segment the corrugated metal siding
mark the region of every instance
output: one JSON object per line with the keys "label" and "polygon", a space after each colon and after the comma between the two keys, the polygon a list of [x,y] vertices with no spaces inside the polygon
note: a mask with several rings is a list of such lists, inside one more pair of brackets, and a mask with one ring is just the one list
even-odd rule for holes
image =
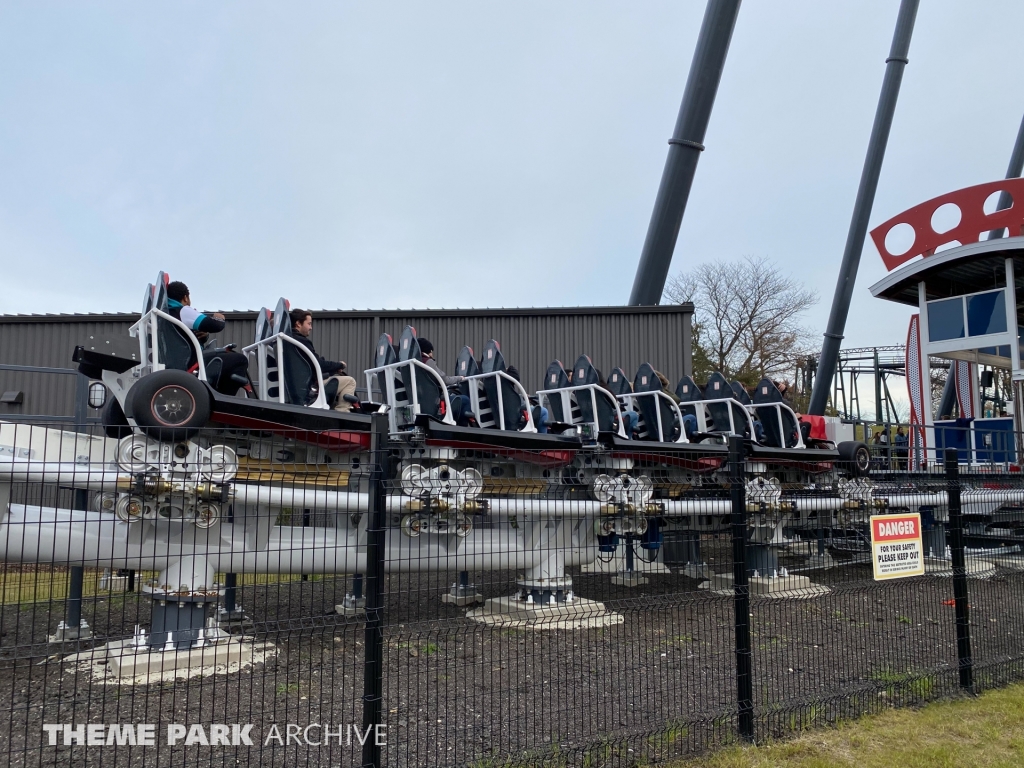
{"label": "corrugated metal siding", "polygon": [[[346,360],[353,375],[372,364],[375,340],[386,330],[396,339],[408,324],[434,343],[439,364],[450,374],[462,345],[469,344],[479,356],[488,339],[498,339],[508,364],[518,367],[529,392],[539,387],[546,367],[555,358],[569,366],[585,352],[605,375],[618,365],[632,376],[641,363],[650,362],[673,382],[689,369],[691,304],[654,307],[610,307],[504,310],[314,311],[314,344],[325,358]],[[76,344],[124,355],[138,349],[127,330],[138,316],[124,315],[67,316],[0,316],[0,363],[65,368],[75,367],[70,358]],[[0,420],[4,413],[72,415],[75,377],[0,371],[0,391],[21,390],[26,394],[22,407],[0,405]],[[254,332],[255,312],[226,313],[228,325],[217,337],[220,344],[235,342],[241,347],[251,343]]]}

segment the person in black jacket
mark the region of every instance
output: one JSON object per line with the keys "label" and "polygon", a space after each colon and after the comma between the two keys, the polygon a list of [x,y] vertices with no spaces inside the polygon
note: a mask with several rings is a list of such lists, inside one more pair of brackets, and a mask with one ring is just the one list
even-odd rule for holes
{"label": "person in black jacket", "polygon": [[[174,281],[167,285],[168,313],[186,325],[193,333],[201,344],[205,344],[210,334],[219,332],[224,329],[226,324],[224,316],[219,313],[202,313],[191,306],[189,290],[186,284],[180,281]],[[248,380],[248,359],[242,354],[227,348],[220,350],[203,350],[204,363],[212,386],[219,392],[229,395],[237,395],[239,388],[251,389]],[[194,351],[189,361],[190,369],[196,364],[197,360]]]}
{"label": "person in black jacket", "polygon": [[324,384],[326,389],[329,381],[333,380],[337,381],[337,395],[333,408],[338,411],[347,412],[351,410],[351,404],[345,400],[345,395],[354,395],[356,388],[356,382],[354,378],[346,374],[347,364],[343,361],[338,362],[328,360],[317,353],[310,337],[313,326],[313,319],[310,310],[292,309],[289,314],[292,326],[292,336],[310,351],[317,360],[324,378]]}

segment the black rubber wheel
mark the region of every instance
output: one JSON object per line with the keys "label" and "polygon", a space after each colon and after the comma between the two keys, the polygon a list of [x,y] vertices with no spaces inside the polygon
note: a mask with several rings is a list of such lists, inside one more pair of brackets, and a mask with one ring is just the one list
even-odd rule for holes
{"label": "black rubber wheel", "polygon": [[845,470],[852,476],[857,477],[865,476],[870,472],[871,456],[869,448],[865,443],[857,441],[840,442],[837,447],[842,464],[841,468]]}
{"label": "black rubber wheel", "polygon": [[131,434],[132,430],[120,404],[115,397],[110,396],[101,413],[101,421],[106,435],[111,438],[116,439],[121,439]]}
{"label": "black rubber wheel", "polygon": [[206,385],[185,371],[166,369],[144,377],[130,389],[126,405],[137,425],[147,436],[166,442],[177,442],[189,439],[208,423],[211,413],[211,396]]}

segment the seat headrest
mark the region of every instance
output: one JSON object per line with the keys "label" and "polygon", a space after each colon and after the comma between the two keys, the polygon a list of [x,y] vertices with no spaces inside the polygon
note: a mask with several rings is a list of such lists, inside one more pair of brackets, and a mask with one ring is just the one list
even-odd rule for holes
{"label": "seat headrest", "polygon": [[589,356],[584,354],[579,357],[573,367],[573,377],[572,382],[574,386],[583,385],[600,384],[600,374],[594,366]]}
{"label": "seat headrest", "polygon": [[273,316],[273,322],[272,335],[284,332],[291,332],[292,325],[289,313],[290,311],[290,302],[282,296],[277,303]]}
{"label": "seat headrest", "polygon": [[490,373],[502,371],[506,369],[505,361],[501,352],[499,343],[493,339],[488,341],[485,346],[483,355],[481,359],[480,367],[481,373]]}
{"label": "seat headrest", "polygon": [[730,385],[734,399],[735,399],[744,405],[750,405],[751,403],[750,397],[744,386],[739,381],[733,381]]}
{"label": "seat headrest", "polygon": [[461,376],[473,376],[480,373],[480,368],[475,358],[472,348],[467,345],[462,348],[457,358],[456,365],[456,375]]}
{"label": "seat headrest", "polygon": [[256,324],[255,341],[258,342],[270,337],[273,333],[273,316],[269,309],[262,307],[257,314]]}
{"label": "seat headrest", "polygon": [[142,308],[142,315],[147,314],[154,306],[154,302],[155,286],[152,284],[148,284],[144,296]]}
{"label": "seat headrest", "polygon": [[610,375],[607,382],[609,390],[616,395],[620,395],[627,394],[632,392],[632,387],[624,371],[619,367],[614,367]]}
{"label": "seat headrest", "polygon": [[169,283],[169,277],[164,272],[160,272],[154,285],[153,291],[152,308],[165,312],[169,309],[168,302],[167,287]]}
{"label": "seat headrest", "polygon": [[633,382],[633,391],[637,393],[662,391],[662,385],[653,366],[649,363],[643,363],[639,368]]}
{"label": "seat headrest", "polygon": [[410,360],[423,360],[418,341],[416,329],[412,326],[407,326],[404,330],[399,340],[398,361],[403,362]]}
{"label": "seat headrest", "polygon": [[387,333],[382,333],[378,340],[375,352],[375,367],[381,367],[395,363],[397,359],[391,335]]}
{"label": "seat headrest", "polygon": [[559,360],[555,360],[546,369],[543,388],[549,390],[564,388],[570,384],[567,374],[562,364]]}
{"label": "seat headrest", "polygon": [[781,393],[775,385],[769,378],[764,377],[757,385],[754,391],[753,400],[753,404],[760,404],[783,403],[784,399]]}
{"label": "seat headrest", "polygon": [[704,399],[704,395],[699,386],[695,383],[691,377],[684,375],[678,382],[675,392],[682,402],[698,402]]}
{"label": "seat headrest", "polygon": [[721,373],[716,371],[710,375],[704,389],[704,397],[712,400],[726,398],[732,398],[734,395],[727,379]]}

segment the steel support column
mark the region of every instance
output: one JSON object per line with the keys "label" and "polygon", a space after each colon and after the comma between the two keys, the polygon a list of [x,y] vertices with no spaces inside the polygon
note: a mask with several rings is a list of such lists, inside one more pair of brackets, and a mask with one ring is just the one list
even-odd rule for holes
{"label": "steel support column", "polygon": [[656,305],[661,299],[700,154],[704,149],[704,139],[740,6],[740,0],[708,0],[673,136],[669,141],[669,151],[645,242],[629,299],[629,306]]}
{"label": "steel support column", "polygon": [[918,7],[919,0],[902,0],[889,55],[886,61],[886,70],[869,142],[826,332],[808,410],[810,414],[820,415],[824,414],[838,359],[864,242],[904,71],[908,61],[908,54]]}

